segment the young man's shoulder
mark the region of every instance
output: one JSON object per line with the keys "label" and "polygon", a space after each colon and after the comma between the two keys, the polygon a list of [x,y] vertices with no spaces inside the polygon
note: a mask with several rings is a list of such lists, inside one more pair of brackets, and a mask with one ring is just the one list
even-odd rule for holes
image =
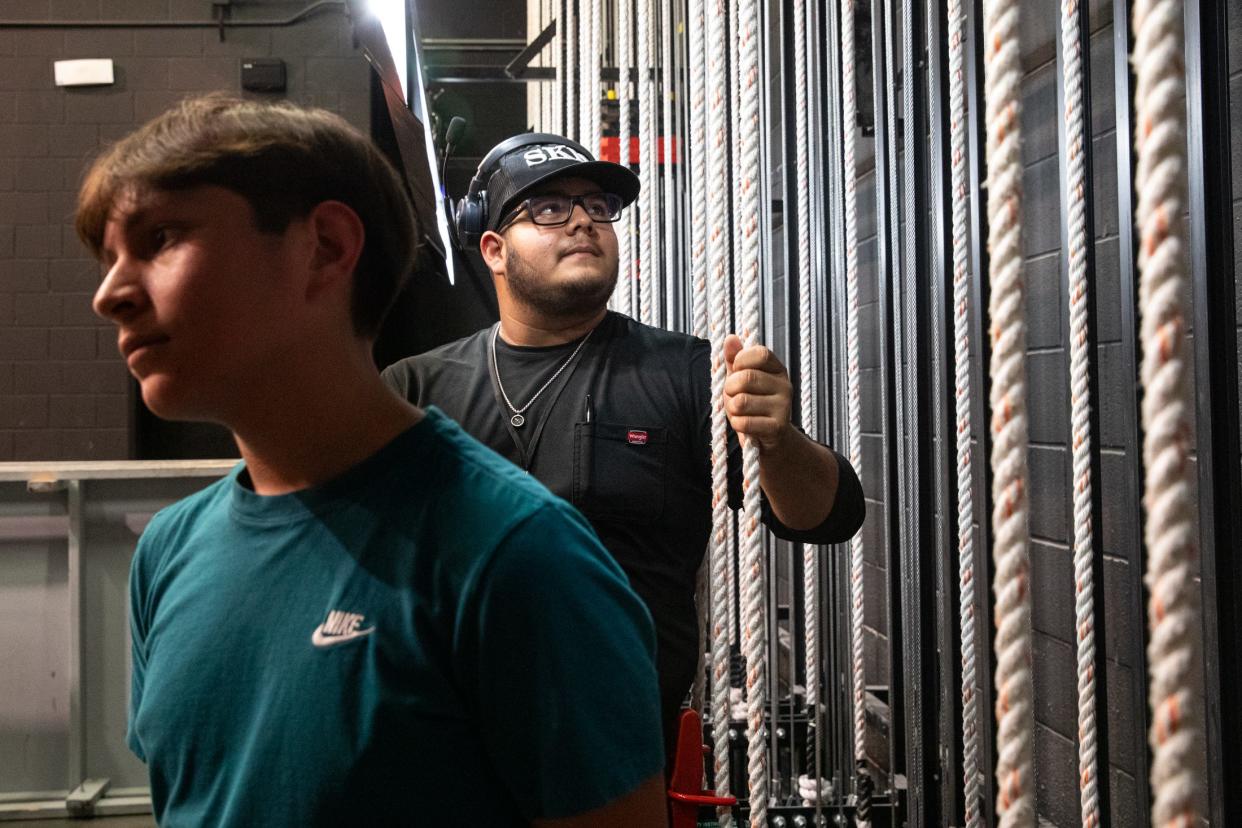
{"label": "young man's shoulder", "polygon": [[157,531],[168,532],[192,523],[205,516],[212,516],[227,506],[228,493],[241,469],[240,463],[222,477],[194,493],[186,496],[156,512],[149,523],[146,531]]}
{"label": "young man's shoulder", "polygon": [[183,545],[186,538],[197,532],[211,533],[218,522],[226,519],[230,491],[241,468],[240,464],[223,477],[200,490],[177,501],[156,512],[144,528],[135,555],[135,567],[158,567],[162,558],[168,551]]}

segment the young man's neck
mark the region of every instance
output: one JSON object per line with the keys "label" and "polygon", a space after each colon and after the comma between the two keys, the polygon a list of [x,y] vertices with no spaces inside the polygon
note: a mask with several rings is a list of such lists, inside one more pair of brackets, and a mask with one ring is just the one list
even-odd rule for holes
{"label": "young man's neck", "polygon": [[587,316],[567,319],[546,319],[533,314],[501,308],[499,337],[508,344],[521,347],[540,347],[564,344],[581,338],[598,326],[607,314],[607,308],[603,307]]}
{"label": "young man's neck", "polygon": [[423,417],[422,411],[395,397],[371,368],[371,372],[324,372],[332,381],[311,382],[301,381],[276,389],[252,409],[239,414],[238,422],[230,423],[256,493],[267,495],[285,494],[327,482],[371,456]]}

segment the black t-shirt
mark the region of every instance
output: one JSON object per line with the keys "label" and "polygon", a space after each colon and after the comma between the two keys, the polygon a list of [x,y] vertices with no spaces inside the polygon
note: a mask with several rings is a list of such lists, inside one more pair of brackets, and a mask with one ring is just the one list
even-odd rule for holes
{"label": "black t-shirt", "polygon": [[[495,338],[496,358],[505,393],[520,410],[581,343],[581,350],[523,413],[526,422],[516,429],[495,380],[490,348],[496,326],[388,367],[382,376],[401,395],[419,406],[436,405],[483,443],[526,470],[584,514],[651,610],[659,639],[661,683],[679,684],[684,694],[697,662],[697,621],[693,602],[696,573],[707,546],[711,520],[710,467],[710,343],[698,338],[650,327],[611,311],[586,341],[542,348],[519,348]],[[839,484],[833,511],[818,528],[801,532],[783,526],[765,506],[764,521],[779,538],[816,543],[847,541],[861,525],[864,509],[861,486],[849,462],[838,454]],[[740,451],[730,455],[731,499],[736,506],[740,489]]]}

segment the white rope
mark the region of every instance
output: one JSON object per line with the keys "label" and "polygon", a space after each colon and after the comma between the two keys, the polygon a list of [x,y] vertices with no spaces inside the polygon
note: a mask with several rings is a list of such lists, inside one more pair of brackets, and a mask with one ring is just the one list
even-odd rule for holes
{"label": "white rope", "polygon": [[[743,446],[743,479],[742,554],[745,586],[743,640],[746,662],[746,684],[748,708],[748,766],[750,819],[752,828],[767,828],[768,789],[767,742],[764,725],[767,691],[766,577],[761,523],[758,448],[752,439]],[[738,7],[739,91],[741,177],[735,214],[741,221],[741,259],[735,266],[735,277],[738,283],[740,335],[746,347],[759,343],[760,221],[761,210],[760,107],[759,17],[758,0],[741,0]]]}
{"label": "white rope", "polygon": [[[807,116],[807,97],[806,0],[796,0],[793,10],[794,30],[794,111],[796,155],[796,208],[798,312],[800,405],[802,429],[813,436],[817,429],[818,414],[816,404],[815,371],[815,350],[811,295],[813,288],[811,251],[809,165],[809,142]],[[819,703],[820,677],[818,643],[819,608],[816,587],[818,583],[819,547],[808,543],[803,545],[803,582],[806,700],[807,708],[813,710]]]}
{"label": "white rope", "polygon": [[[733,518],[728,506],[727,465],[727,421],[723,406],[723,387],[726,375],[722,344],[729,327],[727,299],[730,278],[728,249],[725,243],[729,220],[727,199],[720,196],[728,187],[728,136],[726,108],[726,78],[727,32],[725,24],[726,0],[711,0],[710,11],[706,10],[706,88],[711,97],[706,130],[707,190],[719,195],[707,200],[708,230],[707,260],[709,313],[708,318],[712,347],[712,465],[713,525],[710,542],[712,609],[712,698],[715,786],[718,795],[729,795],[730,648],[733,625],[733,587],[730,575],[732,547],[729,530]],[[721,828],[732,828],[732,809],[719,807],[718,817]]]}
{"label": "white rope", "polygon": [[1061,32],[1063,61],[1063,91],[1067,162],[1068,271],[1070,314],[1070,345],[1071,417],[1073,433],[1074,507],[1074,558],[1076,602],[1079,762],[1081,821],[1084,828],[1097,828],[1099,822],[1094,665],[1095,661],[1091,452],[1089,373],[1088,287],[1086,267],[1086,247],[1090,242],[1086,233],[1082,57],[1079,21],[1079,0],[1061,0]]}
{"label": "white rope", "polygon": [[730,702],[730,717],[731,721],[745,723],[748,718],[748,708],[746,699],[741,688],[731,688],[729,696]]}
{"label": "white rope", "polygon": [[[673,103],[675,95],[674,82],[673,34],[674,30],[672,0],[656,0],[660,3],[661,87],[662,115],[658,132],[663,146],[663,172],[662,176],[664,229],[660,236],[666,279],[671,280],[680,277],[681,272],[676,266],[677,249],[676,228],[678,218],[674,194],[676,181],[673,153],[675,141],[675,131]],[[664,326],[670,329],[682,329],[682,324],[675,321],[670,306],[660,315]],[[662,309],[667,307],[667,295],[660,302]]]}
{"label": "white rope", "polygon": [[[834,789],[833,782],[828,779],[812,777],[806,774],[797,776],[796,783],[799,796],[805,805],[812,806],[819,802],[830,803],[834,797]],[[856,821],[854,826],[861,826],[865,823]]]}
{"label": "white rope", "polygon": [[[723,119],[724,172],[720,188],[711,190],[724,203],[726,219],[719,242],[725,252],[728,271],[732,275],[740,260],[739,246],[740,231],[737,225],[736,192],[738,179],[738,91],[737,76],[738,51],[736,27],[737,21],[737,0],[724,0],[718,6],[718,13],[724,20],[724,34],[719,44],[721,65],[725,68],[717,81],[724,88],[719,102]],[[731,599],[729,607],[731,640],[734,645],[739,645],[742,624],[739,617],[744,599],[739,583],[739,565],[736,521],[730,520],[726,529],[731,550],[728,562],[728,574]],[[737,281],[731,275],[724,298],[727,327],[732,328],[737,304]]]}
{"label": "white rope", "polygon": [[644,324],[653,324],[653,291],[658,271],[654,238],[654,214],[658,198],[655,170],[655,136],[654,113],[656,89],[653,77],[653,18],[650,0],[638,0],[638,40],[637,45],[640,156],[639,162],[641,183],[639,213],[638,287],[640,292],[639,317]]}
{"label": "white rope", "polygon": [[600,49],[602,44],[603,0],[579,0],[580,4],[587,9],[589,21],[585,31],[588,38],[587,60],[584,69],[585,82],[583,90],[584,128],[582,134],[582,141],[595,157],[600,153],[601,120],[600,115],[600,86],[601,66]]}
{"label": "white rope", "polygon": [[1149,593],[1149,702],[1153,713],[1149,741],[1152,751],[1151,782],[1154,793],[1152,824],[1161,828],[1198,825],[1203,809],[1204,752],[1201,727],[1200,618],[1197,588],[1197,517],[1189,469],[1193,408],[1187,377],[1192,370],[1185,349],[1187,276],[1184,214],[1186,154],[1183,4],[1174,0],[1138,0],[1133,10],[1137,159],[1135,184],[1138,196],[1136,221],[1141,237],[1139,257],[1142,363],[1147,568],[1145,580]]}
{"label": "white rope", "polygon": [[601,0],[579,0],[579,36],[580,52],[579,61],[581,76],[579,87],[579,141],[595,156],[599,155],[600,113],[600,48],[601,34],[599,30],[602,20]]}
{"label": "white rope", "polygon": [[606,12],[606,0],[589,0],[592,7],[592,57],[590,98],[591,114],[591,140],[588,146],[594,156],[599,157],[601,149],[603,125],[602,120],[602,54]]}
{"label": "white rope", "polygon": [[[732,515],[726,526],[726,531],[729,553],[727,563],[727,573],[729,594],[731,598],[728,606],[729,618],[729,634],[732,647],[738,648],[739,642],[740,625],[738,616],[740,595],[738,588],[738,567],[736,522]],[[727,302],[732,292],[732,285],[726,292],[726,318],[732,318],[731,305]]]}
{"label": "white rope", "polygon": [[[707,225],[707,189],[705,160],[706,142],[705,75],[704,49],[705,0],[689,0],[688,18],[689,30],[690,144],[688,157],[690,201],[690,260],[692,335],[703,338],[710,337],[708,306],[706,229]],[[699,603],[699,657],[702,662],[705,649],[704,609],[707,595],[717,590],[708,584],[712,545],[709,541],[708,558],[700,568],[696,592]],[[701,662],[696,672],[693,697],[696,710],[703,707],[704,666]]]}
{"label": "white rope", "polygon": [[976,661],[973,505],[971,441],[972,434],[971,411],[969,308],[968,199],[966,165],[966,127],[963,49],[965,36],[965,19],[961,0],[948,0],[951,151],[951,174],[955,361],[959,596],[962,673],[962,704],[964,811],[966,828],[977,828],[980,824],[981,783],[978,764],[979,750],[979,714],[976,693],[977,674]]}
{"label": "white rope", "polygon": [[[630,160],[631,115],[630,110],[631,94],[630,77],[632,69],[632,50],[633,4],[628,0],[617,0],[616,61],[620,77],[616,86],[619,113],[618,162],[627,168],[631,167]],[[616,225],[619,243],[619,270],[617,287],[614,294],[614,304],[621,313],[635,317],[634,300],[634,231],[633,210],[625,210]]]}
{"label": "white rope", "polygon": [[565,65],[563,76],[565,80],[564,111],[564,136],[575,140],[579,138],[577,116],[579,82],[577,33],[578,29],[574,11],[574,0],[563,0],[562,8],[564,12],[565,28],[565,40],[564,47]]}
{"label": "white rope", "polygon": [[689,0],[689,68],[690,112],[690,140],[687,149],[690,176],[691,258],[692,310],[692,329],[694,336],[708,337],[707,267],[707,223],[708,219],[707,196],[708,189],[706,159],[707,141],[705,31],[705,14],[706,0]]}
{"label": "white rope", "polygon": [[[840,36],[843,100],[842,118],[844,205],[844,232],[847,320],[847,436],[850,461],[857,473],[862,469],[861,432],[857,203],[856,136],[857,105],[855,85],[854,20],[853,0],[844,0],[841,4],[841,27]],[[862,534],[857,533],[850,544],[851,596],[850,611],[855,762],[860,773],[866,762],[865,670],[863,625],[864,619],[864,545]],[[864,821],[870,810],[868,801],[860,807],[861,817],[857,824],[864,827],[870,823]],[[868,798],[864,791],[859,796]]]}
{"label": "white rope", "polygon": [[1028,531],[1027,428],[1025,372],[1026,331],[1020,234],[1022,171],[1019,126],[1020,85],[1019,0],[985,0],[984,12],[989,234],[992,350],[991,365],[992,456],[996,623],[997,748],[998,815],[1001,828],[1035,825],[1032,761],[1033,717]]}
{"label": "white rope", "polygon": [[[733,266],[735,275],[741,265],[741,213],[738,204],[742,176],[741,171],[741,158],[740,97],[741,83],[738,76],[738,69],[740,62],[740,37],[736,28],[739,17],[739,0],[729,0],[731,10],[729,40],[730,50],[729,71],[730,155],[731,163],[730,196],[733,204],[731,235]],[[730,299],[730,307],[735,320],[739,311],[739,281],[735,278],[732,284]]]}

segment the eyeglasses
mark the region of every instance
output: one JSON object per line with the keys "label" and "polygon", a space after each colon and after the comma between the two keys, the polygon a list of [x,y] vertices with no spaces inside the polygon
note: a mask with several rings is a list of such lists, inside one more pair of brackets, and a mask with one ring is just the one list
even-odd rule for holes
{"label": "eyeglasses", "polygon": [[622,197],[612,193],[592,193],[578,196],[548,195],[537,196],[526,200],[500,225],[499,230],[503,230],[520,218],[521,211],[525,210],[534,224],[542,226],[558,226],[566,224],[570,219],[575,206],[580,205],[591,220],[598,223],[612,223],[619,219],[623,204]]}

